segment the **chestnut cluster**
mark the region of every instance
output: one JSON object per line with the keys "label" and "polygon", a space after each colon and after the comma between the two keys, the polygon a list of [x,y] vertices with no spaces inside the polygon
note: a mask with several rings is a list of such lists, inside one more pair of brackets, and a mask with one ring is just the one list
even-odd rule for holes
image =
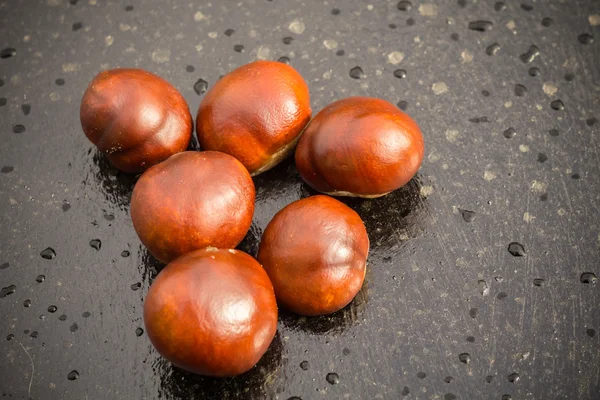
{"label": "chestnut cluster", "polygon": [[276,214],[262,235],[257,258],[235,249],[250,228],[254,212],[255,192],[252,176],[267,171],[294,152],[297,169],[306,183],[321,193],[338,196],[380,197],[406,184],[418,170],[423,157],[423,140],[417,123],[393,105],[381,99],[358,97],[347,98],[328,105],[312,119],[308,85],[297,71],[282,62],[257,61],[241,67],[222,77],[203,98],[196,117],[196,132],[202,151],[187,151],[194,123],[184,98],[172,85],[154,74],[138,69],[115,69],[98,73],[84,93],[79,112],[84,133],[117,168],[130,173],[142,173],[134,187],[131,203],[131,221],[141,241],[155,258],[168,264],[153,282],[144,303],[144,322],[150,340],[159,353],[175,365],[198,374],[221,377],[238,375],[251,369],[265,353],[276,333],[278,314],[277,303],[298,314],[312,316],[334,313],[349,304],[364,284],[369,243],[365,226],[359,215],[337,199],[324,195],[316,195],[290,203]]}

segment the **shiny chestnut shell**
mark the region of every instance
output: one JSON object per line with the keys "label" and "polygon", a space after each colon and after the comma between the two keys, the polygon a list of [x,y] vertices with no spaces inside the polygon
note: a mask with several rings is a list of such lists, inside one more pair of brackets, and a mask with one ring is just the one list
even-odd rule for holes
{"label": "shiny chestnut shell", "polygon": [[254,210],[255,188],[249,173],[241,163],[231,156],[218,152],[197,152],[189,151],[176,154],[163,162],[152,167],[141,175],[134,188],[131,201],[131,216],[134,227],[142,242],[154,257],[166,263],[181,255],[194,250],[210,246],[221,248],[233,248],[243,239],[251,224]]}
{"label": "shiny chestnut shell", "polygon": [[266,351],[276,332],[278,314],[276,301],[271,283],[263,268],[249,254],[235,250],[220,250],[209,248],[192,252],[178,258],[167,265],[153,282],[144,303],[144,322],[148,336],[159,353],[176,366],[198,374],[219,377],[233,376],[246,372],[254,366]]}
{"label": "shiny chestnut shell", "polygon": [[364,224],[358,214],[340,201],[324,195],[318,195],[293,202],[278,212],[270,222],[262,235],[257,258],[271,279],[278,302],[297,314],[312,316],[332,313],[349,304],[361,288],[364,280],[369,246],[369,241]]}
{"label": "shiny chestnut shell", "polygon": [[201,149],[225,152],[235,157],[243,163],[253,176],[270,169],[292,152],[303,130],[311,117],[311,111],[308,87],[300,74],[290,66],[279,62],[269,61],[257,61],[240,67],[221,78],[205,95],[199,107],[196,122],[196,130]]}
{"label": "shiny chestnut shell", "polygon": [[114,69],[101,72],[90,83],[83,96],[80,108],[80,117],[83,130],[90,141],[102,151],[114,166],[123,171],[131,173],[139,173],[164,160],[173,154],[183,151],[188,147],[191,138],[193,123],[187,103],[180,93],[169,83],[156,75],[140,69]]}
{"label": "shiny chestnut shell", "polygon": [[379,99],[362,97],[351,97],[334,102],[318,113],[306,129],[296,149],[295,158],[297,168],[302,178],[317,191],[340,196],[379,197],[403,186],[415,175],[422,162],[424,150],[423,137],[417,124],[409,116],[387,101]]}

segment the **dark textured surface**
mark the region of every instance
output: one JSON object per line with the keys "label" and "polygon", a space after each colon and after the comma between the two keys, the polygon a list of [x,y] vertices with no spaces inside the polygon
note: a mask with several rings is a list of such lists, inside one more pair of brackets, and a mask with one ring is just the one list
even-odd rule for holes
{"label": "dark textured surface", "polygon": [[[600,293],[594,275],[600,275],[600,159],[599,155],[600,3],[590,0],[505,2],[462,0],[422,4],[379,1],[218,1],[189,4],[175,1],[4,1],[0,2],[0,165],[1,234],[0,239],[0,392],[8,398],[61,399],[257,399],[261,398],[442,399],[600,399]],[[328,318],[299,318],[282,311],[277,337],[266,357],[248,375],[228,380],[205,379],[177,371],[156,354],[142,329],[142,302],[158,266],[140,246],[127,211],[134,178],[115,172],[80,131],[78,107],[84,88],[99,70],[115,67],[142,67],[162,76],[183,92],[194,115],[203,92],[221,75],[256,58],[277,59],[284,56],[308,81],[315,113],[333,100],[352,95],[376,96],[398,103],[422,126],[426,145],[424,165],[410,185],[381,199],[346,201],[364,218],[372,244],[365,288],[348,308]],[[259,235],[275,212],[286,204],[311,193],[300,180],[291,160],[256,179],[257,205],[253,228],[241,248],[255,254]]]}

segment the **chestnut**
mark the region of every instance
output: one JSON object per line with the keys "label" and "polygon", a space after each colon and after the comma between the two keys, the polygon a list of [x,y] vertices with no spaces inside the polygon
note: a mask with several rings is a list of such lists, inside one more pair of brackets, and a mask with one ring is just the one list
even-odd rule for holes
{"label": "chestnut", "polygon": [[80,109],[80,118],[83,131],[90,141],[102,152],[116,168],[129,173],[139,173],[164,160],[173,154],[183,151],[187,148],[191,139],[193,121],[187,103],[180,93],[168,82],[149,72],[139,69],[114,69],[101,72],[91,81],[82,98]]}
{"label": "chestnut", "polygon": [[299,73],[290,66],[279,62],[269,61],[257,61],[240,67],[221,78],[205,95],[199,106],[196,122],[196,131],[201,149],[214,150],[228,153],[242,162],[253,176],[268,170],[291,154],[301,134],[312,114],[307,84]]}
{"label": "chestnut", "polygon": [[382,99],[359,97],[350,97],[330,104],[317,114],[306,129],[296,149],[295,158],[297,168],[304,181],[317,191],[336,196],[353,196],[371,198],[382,196],[406,184],[416,173],[422,162],[424,150],[423,138],[420,129],[413,119],[392,104]]}
{"label": "chestnut", "polygon": [[202,152],[189,151],[176,154],[161,163],[150,168],[141,175],[134,188],[131,201],[131,218],[135,229],[141,241],[155,258],[166,263],[183,254],[206,247],[233,248],[242,240],[250,227],[254,211],[255,188],[251,177],[243,165],[233,157],[223,153],[210,151]]}
{"label": "chestnut", "polygon": [[160,354],[176,366],[197,374],[218,377],[226,377],[241,374],[252,368],[267,350],[276,333],[278,312],[273,288],[265,271],[250,255],[237,250],[219,250],[215,248],[206,248],[183,255],[167,265],[153,282],[145,299],[143,314],[146,331],[151,342]]}
{"label": "chestnut", "polygon": [[316,195],[290,203],[277,213],[267,226],[261,239],[257,258],[271,279],[278,302],[295,313],[308,316],[329,314],[341,309],[351,302],[362,287],[366,271],[366,263],[369,247],[369,241],[364,223],[356,212],[341,202],[325,195]]}

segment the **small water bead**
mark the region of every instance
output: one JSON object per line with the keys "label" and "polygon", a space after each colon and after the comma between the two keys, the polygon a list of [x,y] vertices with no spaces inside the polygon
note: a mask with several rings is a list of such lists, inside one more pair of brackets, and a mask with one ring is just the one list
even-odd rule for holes
{"label": "small water bead", "polygon": [[493,380],[494,376],[490,375],[487,375],[485,379],[486,383],[491,383]]}
{"label": "small water bead", "polygon": [[142,283],[139,282],[135,283],[131,285],[130,286],[131,290],[136,291],[140,289],[141,288],[141,284]]}
{"label": "small water bead", "polygon": [[289,64],[290,63],[290,59],[288,57],[284,56],[283,56],[279,58],[278,61],[279,62],[286,64]]}
{"label": "small water bead", "polygon": [[597,121],[598,120],[594,117],[593,117],[586,119],[586,122],[587,126],[593,126]]}
{"label": "small water bead", "polygon": [[408,396],[410,394],[410,390],[408,386],[404,386],[401,392],[402,396]]}
{"label": "small water bead", "polygon": [[56,257],[56,253],[54,249],[50,247],[47,248],[40,252],[40,256],[45,259],[50,260],[54,259]]}
{"label": "small water bead", "polygon": [[64,213],[65,212],[68,211],[71,207],[71,206],[68,201],[65,200],[62,205],[62,209]]}
{"label": "small water bead", "polygon": [[293,37],[284,37],[282,40],[284,44],[288,45],[292,43],[294,39]]}
{"label": "small water bead", "polygon": [[14,167],[10,166],[3,166],[0,170],[1,173],[9,173],[14,171]]}
{"label": "small water bead", "polygon": [[339,15],[341,12],[341,10],[337,8],[334,8],[331,10],[331,14],[334,15]]}
{"label": "small water bead", "polygon": [[515,382],[519,381],[520,377],[518,373],[513,373],[509,375],[508,374],[507,380],[512,383],[517,383]]}
{"label": "small water bead", "polygon": [[470,343],[474,343],[475,341],[475,337],[471,336],[467,336],[469,337],[466,337],[466,341]]}
{"label": "small water bead", "polygon": [[527,92],[527,88],[524,86],[520,84],[515,84],[514,88],[514,92],[516,96],[521,97],[525,96],[525,95]]}
{"label": "small water bead", "polygon": [[21,124],[14,124],[12,128],[13,133],[15,133],[19,134],[25,132],[26,130],[25,126]]}
{"label": "small water bead", "polygon": [[548,194],[546,193],[544,193],[540,195],[539,200],[542,201],[547,201],[548,197]]}
{"label": "small water bead", "polygon": [[230,28],[224,31],[224,34],[229,37],[232,36],[235,32],[235,30]]}
{"label": "small water bead", "polygon": [[298,396],[293,396],[291,397],[290,397],[286,400],[302,400],[302,398]]}
{"label": "small water bead", "polygon": [[397,25],[392,23],[393,24],[388,24],[388,27],[391,29],[396,29],[397,27]]}
{"label": "small water bead", "polygon": [[351,69],[349,73],[350,77],[354,79],[361,79],[365,77],[365,75],[361,67],[360,66],[356,66]]}
{"label": "small water bead", "polygon": [[14,285],[10,285],[6,287],[4,287],[1,289],[0,290],[0,298],[3,298],[14,293],[16,290],[16,286]]}
{"label": "small water bead", "polygon": [[415,25],[415,20],[412,18],[408,18],[406,22],[406,23],[408,26],[412,26]]}
{"label": "small water bead", "polygon": [[70,327],[70,329],[69,327],[71,333],[73,333],[77,331],[78,329],[79,328],[77,323],[73,323]]}
{"label": "small water bead", "polygon": [[541,163],[543,163],[548,160],[548,157],[543,153],[538,153],[537,161]]}
{"label": "small water bead", "polygon": [[120,255],[122,256],[120,257],[126,258],[130,256],[130,252],[127,250],[123,250]]}
{"label": "small water bead", "polygon": [[69,2],[71,5],[75,5],[77,4],[79,0],[69,0]]}
{"label": "small water bead", "polygon": [[342,49],[341,49],[337,51],[336,54],[337,56],[341,56],[345,55],[345,51]]}
{"label": "small water bead", "polygon": [[63,86],[65,84],[65,80],[61,78],[59,78],[55,80],[55,84],[59,86]]}
{"label": "small water bead", "polygon": [[58,309],[56,305],[50,305],[47,310],[50,313],[55,313],[57,310]]}
{"label": "small water bead", "polygon": [[558,129],[553,129],[555,128],[551,129],[547,132],[552,136],[555,137],[559,136],[559,132]]}
{"label": "small water bead", "polygon": [[474,319],[474,317],[475,319],[478,313],[478,309],[476,308],[471,308],[469,311],[469,313],[470,317]]}
{"label": "small water bead", "polygon": [[197,95],[200,95],[206,92],[208,87],[208,82],[201,78],[197,80],[193,87],[193,88]]}
{"label": "small water bead", "polygon": [[580,281],[581,283],[590,284],[596,284],[598,279],[597,278],[595,274],[591,272],[585,272],[580,275]]}
{"label": "small water bead", "polygon": [[464,221],[468,223],[472,222],[476,215],[477,214],[473,211],[458,208],[460,209],[458,209]]}
{"label": "small water bead", "polygon": [[235,44],[237,45],[234,45],[234,51],[239,53],[244,52],[245,49],[243,45],[239,44]]}
{"label": "small water bead", "polygon": [[36,282],[40,283],[44,282],[45,278],[45,275],[38,275],[36,278]]}
{"label": "small water bead", "polygon": [[7,103],[7,99],[5,98],[0,98],[0,107],[5,106]]}
{"label": "small water bead", "polygon": [[406,110],[408,106],[408,102],[402,100],[397,103],[398,108],[404,111],[406,111]]}
{"label": "small water bead", "polygon": [[16,49],[14,48],[6,48],[0,51],[0,58],[5,59],[13,57],[16,55]]}
{"label": "small water bead", "polygon": [[474,117],[469,119],[470,122],[475,123],[485,123],[489,122],[488,118],[485,116],[481,117]]}
{"label": "small water bead", "polygon": [[495,56],[499,51],[501,47],[500,46],[498,43],[493,43],[487,47],[486,50],[486,54],[490,56]]}
{"label": "small water bead", "polygon": [[539,48],[535,45],[531,45],[527,51],[519,56],[519,57],[523,63],[530,63],[534,61],[540,54],[540,52]]}
{"label": "small water bead", "polygon": [[564,79],[568,82],[570,82],[574,80],[575,79],[575,75],[572,73],[569,72],[564,75]]}
{"label": "small water bead", "polygon": [[513,398],[508,394],[504,394],[503,396],[502,394],[501,400],[510,400]]}
{"label": "small water bead", "polygon": [[456,400],[458,398],[455,394],[451,393],[446,393],[444,396],[444,400]]}
{"label": "small water bead", "polygon": [[533,10],[533,6],[529,4],[523,3],[522,2],[521,7],[522,9],[526,11],[528,11],[528,12]]}
{"label": "small water bead", "polygon": [[421,379],[425,379],[427,376],[428,375],[424,372],[418,372],[417,375],[418,378]]}
{"label": "small water bead", "polygon": [[12,334],[8,334],[6,338],[7,341],[9,341],[13,339],[14,339],[14,334],[10,333]]}
{"label": "small water bead", "polygon": [[73,381],[79,378],[79,374],[78,371],[74,370],[73,370],[67,374],[67,379]]}
{"label": "small water bead", "polygon": [[545,284],[545,280],[541,278],[537,278],[533,280],[533,285],[539,287],[543,286]]}
{"label": "small water bead", "polygon": [[540,71],[539,68],[535,67],[531,67],[528,72],[530,76],[535,77],[540,75]]}
{"label": "small water bead", "polygon": [[491,21],[477,20],[478,21],[473,21],[468,23],[468,29],[475,31],[484,32],[490,31],[493,27],[493,23]]}
{"label": "small water bead", "polygon": [[351,354],[351,350],[349,348],[345,347],[342,352],[344,356],[349,356],[347,355]]}
{"label": "small water bead", "polygon": [[576,180],[580,179],[580,175],[577,173],[575,173],[571,175],[571,178]]}
{"label": "small water bead", "polygon": [[485,97],[489,97],[490,96],[490,92],[486,90],[482,90],[481,94]]}
{"label": "small water bead", "polygon": [[402,69],[398,69],[394,71],[393,75],[397,78],[402,79],[406,78],[407,74],[406,70]]}
{"label": "small water bead", "polygon": [[593,43],[594,40],[592,35],[591,35],[587,33],[583,33],[578,36],[578,39],[579,43],[586,45]]}
{"label": "small water bead", "polygon": [[506,6],[504,2],[496,2],[494,5],[494,10],[498,12],[506,10],[507,7]]}
{"label": "small water bead", "polygon": [[332,385],[339,383],[339,376],[338,374],[333,372],[334,373],[328,373],[326,376],[326,381]]}
{"label": "small water bead", "polygon": [[0,79],[0,87],[3,87],[4,85],[4,80]]}
{"label": "small water bead", "polygon": [[509,139],[513,138],[516,134],[516,130],[514,128],[510,127],[503,132],[503,136],[508,139]]}
{"label": "small water bead", "polygon": [[22,104],[21,108],[22,112],[25,116],[29,115],[31,111],[31,105],[29,104]]}
{"label": "small water bead", "polygon": [[67,315],[63,314],[61,315],[60,315],[58,319],[61,321],[65,321],[67,319]]}
{"label": "small water bead", "polygon": [[130,5],[129,5],[125,7],[125,11],[129,11],[127,12],[134,10],[134,6]]}
{"label": "small water bead", "polygon": [[88,318],[91,314],[90,312],[86,311],[82,313],[82,317],[84,318]]}
{"label": "small water bead", "polygon": [[400,1],[397,5],[398,10],[405,11],[410,11],[412,8],[412,3],[409,1]]}
{"label": "small water bead", "polygon": [[452,40],[457,41],[459,40],[459,34],[457,33],[452,33],[450,36]]}
{"label": "small water bead", "polygon": [[89,243],[90,247],[91,247],[98,251],[101,249],[101,240],[99,239],[92,239]]}
{"label": "small water bead", "polygon": [[551,102],[551,108],[558,111],[563,110],[564,110],[564,103],[559,99]]}
{"label": "small water bead", "polygon": [[189,66],[186,66],[186,72],[190,73],[195,71],[195,67],[191,65],[187,65]]}
{"label": "small water bead", "polygon": [[30,299],[26,299],[23,303],[23,306],[27,308],[29,308],[30,307],[32,303]]}
{"label": "small water bead", "polygon": [[452,376],[448,376],[444,378],[444,382],[446,383],[450,383],[455,379]]}
{"label": "small water bead", "polygon": [[82,22],[77,22],[72,25],[72,31],[77,31],[81,29],[82,29],[83,25]]}
{"label": "small water bead", "polygon": [[512,255],[516,257],[521,257],[525,256],[526,252],[524,246],[521,244],[517,242],[511,242],[508,247],[508,252]]}
{"label": "small water bead", "polygon": [[590,328],[586,329],[586,334],[590,337],[594,337],[595,335],[595,330]]}
{"label": "small water bead", "polygon": [[2,270],[6,269],[11,265],[8,263],[2,263],[0,266],[0,270]]}
{"label": "small water bead", "polygon": [[34,331],[32,332],[31,332],[29,336],[32,338],[37,338],[39,335],[38,331]]}
{"label": "small water bead", "polygon": [[546,27],[550,27],[553,23],[554,22],[552,18],[546,17],[544,18],[543,18],[541,22],[542,26]]}
{"label": "small water bead", "polygon": [[457,4],[462,8],[466,7],[466,0],[457,0]]}
{"label": "small water bead", "polygon": [[497,298],[499,300],[503,300],[507,297],[508,297],[507,293],[503,292],[499,292],[501,293],[498,293]]}
{"label": "small water bead", "polygon": [[471,360],[471,357],[469,353],[460,353],[458,357],[460,362],[465,364],[469,364]]}
{"label": "small water bead", "polygon": [[135,331],[135,333],[137,337],[141,337],[143,335],[144,331],[141,327],[137,327]]}
{"label": "small water bead", "polygon": [[309,362],[307,361],[302,361],[300,364],[300,368],[305,371],[309,369]]}

